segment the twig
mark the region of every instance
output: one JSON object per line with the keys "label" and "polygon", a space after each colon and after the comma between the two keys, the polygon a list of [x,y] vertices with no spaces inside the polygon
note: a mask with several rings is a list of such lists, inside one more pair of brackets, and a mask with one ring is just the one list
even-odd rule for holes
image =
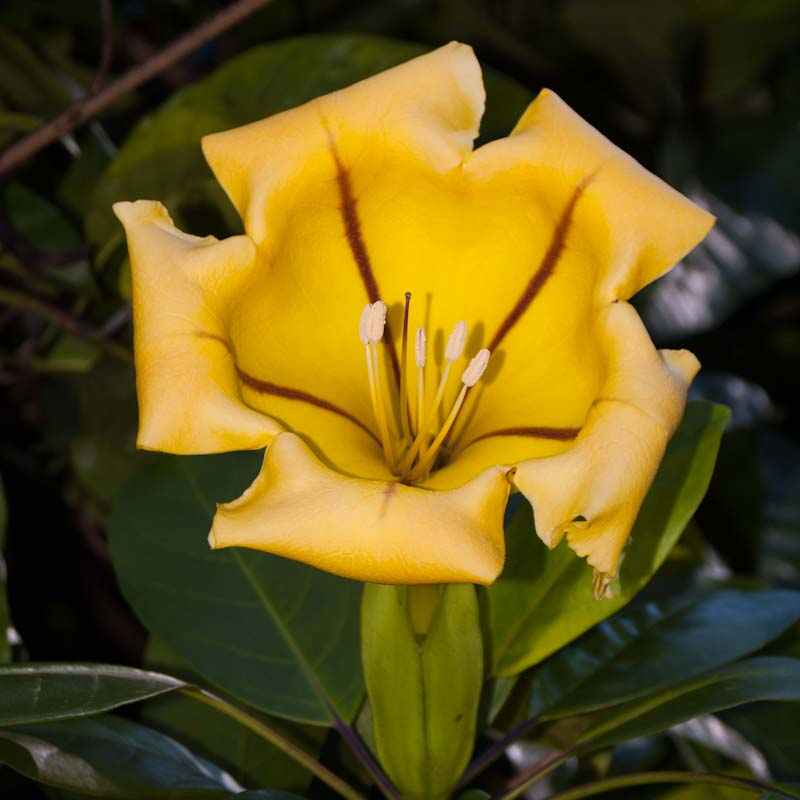
{"label": "twig", "polygon": [[788,793],[778,787],[753,780],[716,773],[664,771],[619,776],[598,781],[552,795],[548,800],[578,800],[614,790],[636,786],[664,783],[688,783],[729,786],[761,795],[766,791],[788,800],[794,800],[799,795]]}
{"label": "twig", "polygon": [[524,721],[513,728],[503,737],[489,746],[482,754],[474,759],[467,767],[456,788],[463,788],[499,758],[500,758],[510,745],[536,727],[539,721],[538,716]]}
{"label": "twig", "polygon": [[335,718],[334,727],[344,740],[353,754],[371,776],[384,795],[391,800],[399,800],[400,794],[389,778],[372,755],[361,737],[355,729],[337,716]]}
{"label": "twig", "polygon": [[320,763],[308,753],[275,730],[243,710],[208,691],[195,687],[186,687],[181,690],[184,694],[217,710],[234,719],[260,737],[281,750],[304,767],[319,779],[347,800],[366,800],[360,793]]}
{"label": "twig", "polygon": [[497,796],[499,800],[512,800],[520,795],[532,785],[542,779],[565,761],[572,755],[572,751],[558,751],[543,758],[513,780],[506,786],[506,790]]}
{"label": "twig", "polygon": [[111,0],[99,0],[101,14],[102,28],[102,45],[100,62],[90,88],[89,93],[93,95],[97,94],[105,83],[110,69],[113,52],[113,12]]}
{"label": "twig", "polygon": [[58,307],[21,292],[6,288],[0,287],[0,305],[25,311],[31,312],[53,323],[69,333],[92,342],[108,354],[126,363],[132,363],[132,356],[129,350],[115,342],[104,339],[101,335],[85,326],[77,319]]}
{"label": "twig", "polygon": [[61,138],[124,95],[157,75],[223,32],[240,22],[271,0],[236,0],[213,17],[177,39],[147,61],[135,67],[97,93],[77,101],[56,117],[0,153],[0,178],[18,167],[38,151]]}

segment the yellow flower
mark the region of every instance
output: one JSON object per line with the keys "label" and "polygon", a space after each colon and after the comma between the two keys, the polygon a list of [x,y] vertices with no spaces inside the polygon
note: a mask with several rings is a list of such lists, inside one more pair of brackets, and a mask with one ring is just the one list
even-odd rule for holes
{"label": "yellow flower", "polygon": [[705,236],[713,218],[631,160],[546,89],[533,102],[509,137],[472,150],[485,102],[480,69],[470,47],[454,43],[338,92],[242,128],[204,138],[206,160],[243,218],[246,234],[220,241],[179,232],[160,203],[144,201],[114,205],[127,233],[133,273],[135,344],[142,448],[185,454],[267,447],[261,474],[239,499],[218,507],[210,537],[211,547],[244,546],[279,554],[350,578],[386,583],[493,582],[504,564],[503,513],[510,488],[519,490],[533,503],[537,533],[552,548],[563,538],[594,567],[600,594],[617,572],[626,539],[683,408],[698,362],[688,351],[656,351],[628,297],[664,273]]}

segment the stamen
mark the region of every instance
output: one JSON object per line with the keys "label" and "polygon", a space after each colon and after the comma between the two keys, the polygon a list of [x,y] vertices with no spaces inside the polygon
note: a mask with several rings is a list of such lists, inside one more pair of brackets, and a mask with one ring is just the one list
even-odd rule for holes
{"label": "stamen", "polygon": [[424,411],[425,380],[424,375],[427,354],[426,349],[426,336],[424,328],[418,328],[416,332],[415,343],[415,360],[417,367],[417,405],[416,424],[418,433],[423,423]]}
{"label": "stamen", "polygon": [[371,313],[371,304],[368,303],[363,310],[359,319],[358,328],[359,338],[364,345],[367,345],[369,341],[368,329],[368,325]]}
{"label": "stamen", "polygon": [[401,368],[400,391],[400,417],[402,434],[404,440],[411,438],[409,419],[407,361],[408,339],[408,326],[411,296],[411,292],[406,292],[405,297],[404,312],[402,330],[402,345]]}
{"label": "stamen", "polygon": [[427,444],[427,440],[432,421],[437,417],[441,405],[453,362],[460,358],[463,352],[467,335],[467,323],[461,320],[454,328],[448,340],[445,350],[445,356],[446,362],[437,389],[434,401],[430,409],[424,415],[423,421],[418,426],[416,436],[409,450],[403,458],[400,465],[401,473],[409,468],[423,445]]}
{"label": "stamen", "polygon": [[481,379],[488,365],[490,357],[490,351],[485,348],[479,351],[469,364],[462,376],[462,383],[467,387],[472,387]]}
{"label": "stamen", "polygon": [[456,324],[448,340],[445,351],[445,358],[450,362],[456,361],[462,354],[466,343],[467,333],[467,323],[462,320]]}
{"label": "stamen", "polygon": [[414,481],[418,480],[428,473],[436,458],[440,449],[452,427],[462,407],[467,393],[480,379],[486,370],[491,352],[487,349],[482,349],[472,359],[462,375],[462,387],[450,412],[441,429],[430,446],[421,457],[417,465],[408,476],[408,479]]}
{"label": "stamen", "polygon": [[382,340],[386,323],[387,307],[382,301],[378,300],[369,306],[370,312],[367,319],[366,330],[368,338],[371,343],[375,343]]}
{"label": "stamen", "polygon": [[386,317],[386,306],[381,300],[371,304],[367,304],[361,315],[359,322],[359,335],[361,340],[365,345],[365,350],[370,392],[373,410],[378,426],[384,457],[388,465],[393,466],[395,462],[394,450],[381,390],[382,386],[380,379],[380,364],[376,342],[380,342],[383,336]]}

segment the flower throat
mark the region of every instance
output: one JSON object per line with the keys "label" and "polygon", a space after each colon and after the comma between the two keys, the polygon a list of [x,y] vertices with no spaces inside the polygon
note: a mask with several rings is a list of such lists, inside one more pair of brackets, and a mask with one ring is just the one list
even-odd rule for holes
{"label": "flower throat", "polygon": [[468,392],[483,376],[490,358],[490,350],[482,349],[473,357],[461,375],[461,387],[444,421],[438,424],[439,414],[454,364],[463,354],[467,336],[467,324],[463,321],[456,324],[446,344],[444,366],[434,397],[427,403],[425,393],[425,373],[427,358],[427,343],[424,328],[417,328],[414,339],[414,350],[416,369],[416,404],[411,401],[408,368],[409,329],[408,325],[411,294],[406,292],[402,332],[402,353],[400,367],[399,403],[393,402],[392,389],[381,367],[381,346],[386,324],[387,306],[380,300],[366,305],[359,320],[358,331],[365,350],[371,400],[385,461],[393,473],[403,482],[413,483],[424,479],[431,471],[462,409]]}

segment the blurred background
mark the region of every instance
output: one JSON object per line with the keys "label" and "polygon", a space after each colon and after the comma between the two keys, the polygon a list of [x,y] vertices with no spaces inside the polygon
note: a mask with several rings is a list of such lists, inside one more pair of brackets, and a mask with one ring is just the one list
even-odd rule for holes
{"label": "blurred background", "polygon": [[[116,490],[146,456],[134,453],[135,412],[128,282],[121,231],[107,212],[112,199],[154,195],[162,181],[181,193],[171,200],[179,221],[194,233],[223,233],[236,227],[199,157],[198,133],[227,126],[193,116],[198,96],[182,93],[171,101],[170,127],[146,119],[173,95],[252,47],[307,34],[364,34],[416,43],[411,49],[360,35],[342,41],[341,64],[375,50],[387,53],[387,65],[456,38],[472,45],[497,79],[485,136],[503,135],[535,92],[547,85],[622,148],[717,215],[719,223],[700,249],[637,300],[658,345],[693,349],[704,365],[694,394],[732,406],[734,423],[726,435],[712,488],[682,546],[683,557],[704,560],[710,569],[800,586],[800,2],[787,0],[275,0],[249,13],[244,21],[194,44],[186,56],[114,100],[54,142],[11,165],[0,177],[0,465],[8,517],[5,548],[10,647],[35,660],[97,660],[140,664],[147,636],[118,591],[107,550],[105,528]],[[205,0],[4,0],[0,5],[0,148],[8,147],[69,107],[80,106],[121,75],[152,63],[170,42],[232,4]],[[239,123],[271,112],[271,91],[289,105],[321,66],[287,58],[277,85],[260,86],[257,71],[237,93],[216,92],[212,101]],[[114,160],[137,125],[136,145]],[[792,736],[800,763],[800,727]]]}

